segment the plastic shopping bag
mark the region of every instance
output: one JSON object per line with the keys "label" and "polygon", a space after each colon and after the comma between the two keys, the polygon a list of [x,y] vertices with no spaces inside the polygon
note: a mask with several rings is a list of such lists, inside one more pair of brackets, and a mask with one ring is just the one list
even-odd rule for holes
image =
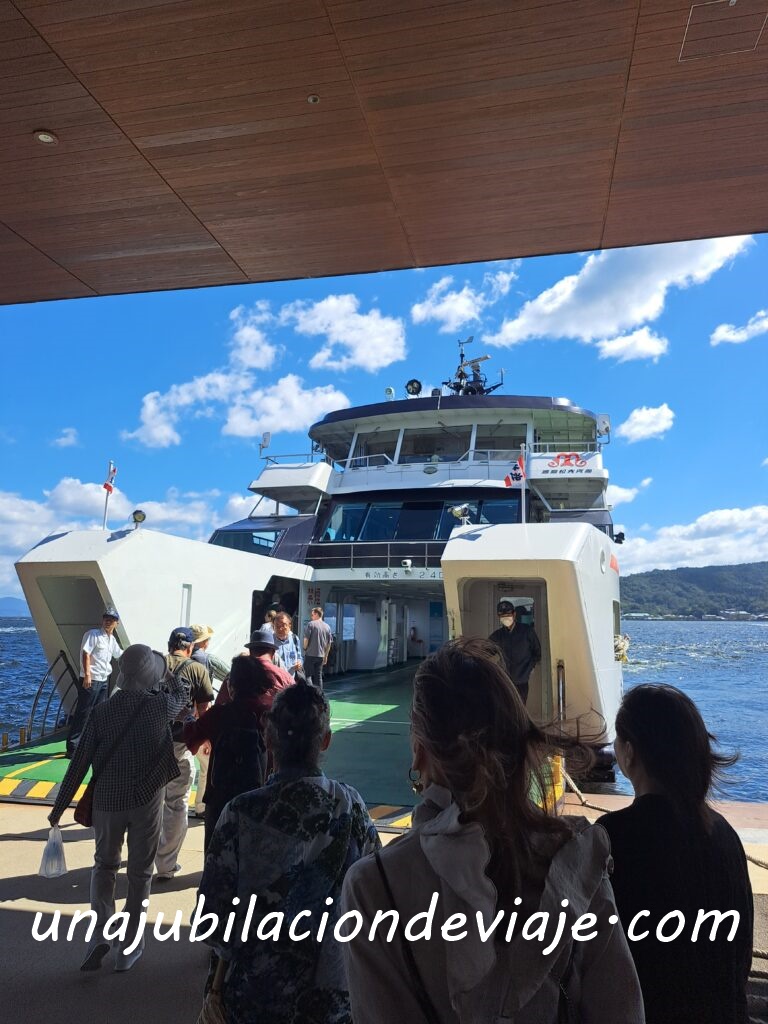
{"label": "plastic shopping bag", "polygon": [[39,871],[39,875],[48,878],[55,878],[67,873],[62,835],[59,827],[55,826],[50,830],[48,839],[45,846]]}

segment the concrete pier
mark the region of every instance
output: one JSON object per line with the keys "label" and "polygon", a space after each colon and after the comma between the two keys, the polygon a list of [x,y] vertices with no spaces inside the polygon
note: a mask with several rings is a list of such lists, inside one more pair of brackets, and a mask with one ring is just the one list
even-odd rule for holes
{"label": "concrete pier", "polygon": [[[182,871],[173,881],[153,884],[149,921],[152,925],[161,911],[168,925],[178,910],[182,912],[181,941],[159,942],[148,932],[145,954],[132,970],[123,974],[113,972],[111,955],[97,972],[83,974],[78,968],[84,954],[83,939],[67,942],[65,936],[75,912],[87,910],[93,851],[93,831],[72,823],[71,812],[65,814],[62,825],[68,873],[52,881],[36,875],[48,833],[47,806],[0,802],[0,947],[2,951],[2,1003],[6,1020],[43,1024],[73,1020],[80,1024],[135,1024],[139,1019],[166,1024],[188,1024],[195,1021],[200,1008],[207,963],[207,946],[189,941],[189,923],[202,868],[203,823],[192,820],[180,858]],[[748,852],[768,863],[768,805],[730,804],[719,806],[741,834]],[[755,945],[761,949],[768,947],[768,871],[750,864],[756,911]],[[60,940],[35,942],[31,934],[36,911],[43,912],[42,931],[46,930],[55,911],[61,911]],[[760,974],[768,979],[768,960],[755,960],[755,1020],[767,1019],[758,1014]],[[612,810],[627,803],[627,797],[589,796],[589,801]],[[580,809],[577,798],[568,796],[568,811],[596,819],[601,811]],[[124,870],[118,881],[118,910],[125,895]],[[383,831],[385,842],[393,836]]]}

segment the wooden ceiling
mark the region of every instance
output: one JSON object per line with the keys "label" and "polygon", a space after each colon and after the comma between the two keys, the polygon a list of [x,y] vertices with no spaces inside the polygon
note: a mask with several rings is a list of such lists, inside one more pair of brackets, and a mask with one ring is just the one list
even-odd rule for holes
{"label": "wooden ceiling", "polygon": [[[486,260],[768,230],[768,0],[720,0],[692,5],[682,0],[119,0],[0,0],[0,303],[320,276]],[[45,147],[32,134],[41,128],[56,133],[58,144]]]}

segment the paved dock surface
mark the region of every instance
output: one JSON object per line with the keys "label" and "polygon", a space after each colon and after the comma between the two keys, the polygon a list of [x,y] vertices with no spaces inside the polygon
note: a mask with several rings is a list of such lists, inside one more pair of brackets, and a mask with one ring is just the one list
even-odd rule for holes
{"label": "paved dock surface", "polygon": [[[56,909],[62,913],[60,932],[65,933],[75,912],[89,908],[89,886],[93,852],[92,830],[73,824],[67,812],[63,826],[68,873],[53,881],[36,875],[48,831],[47,806],[0,803],[0,934],[3,1019],[34,1024],[60,1024],[71,1020],[81,1024],[135,1024],[138,1019],[165,1024],[189,1024],[197,1019],[206,971],[207,947],[189,941],[189,923],[202,868],[203,824],[192,820],[180,858],[182,872],[173,881],[154,884],[150,908],[150,925],[163,913],[166,923],[182,910],[181,941],[158,942],[149,932],[144,956],[129,973],[115,973],[109,956],[99,971],[85,974],[78,969],[85,950],[82,941],[35,941],[31,933],[36,911],[42,912],[44,931]],[[732,805],[727,814],[738,829],[743,822],[761,842],[746,844],[748,850],[768,862],[768,805]],[[768,871],[751,866],[756,906],[756,946],[768,947]],[[124,871],[118,882],[118,910],[125,895]],[[768,961],[755,961],[755,968],[768,974]],[[614,806],[627,798],[611,797]],[[599,812],[587,811],[587,816],[596,817]],[[594,798],[601,804],[609,798]]]}
{"label": "paved dock surface", "polygon": [[[63,739],[0,755],[0,946],[2,953],[0,1001],[3,1019],[34,1024],[135,1024],[140,1018],[152,1024],[191,1024],[197,1019],[207,970],[207,946],[189,941],[189,927],[202,867],[203,823],[193,819],[179,859],[183,870],[173,881],[153,884],[149,922],[150,928],[162,912],[166,926],[181,911],[181,940],[160,942],[148,931],[145,954],[129,973],[114,973],[110,956],[98,972],[84,973],[78,969],[85,952],[83,940],[67,941],[65,936],[75,912],[88,910],[94,833],[73,823],[70,811],[62,819],[68,874],[50,881],[36,875],[49,829],[46,817],[68,763],[63,757]],[[412,667],[328,681],[335,736],[324,766],[328,774],[356,786],[365,798],[387,842],[409,821],[413,795],[406,776],[410,758],[408,728]],[[748,853],[768,863],[768,804],[733,804],[717,805],[739,833]],[[768,950],[768,870],[750,864],[756,907],[755,948]],[[592,808],[583,808],[576,796],[568,795],[566,811],[596,819],[604,811],[627,805],[628,797],[600,793],[587,795]],[[56,910],[61,911],[60,940],[36,942],[31,932],[36,912],[42,912],[44,932]],[[768,978],[768,960],[754,960],[755,971]],[[118,881],[118,910],[126,890],[124,870]]]}

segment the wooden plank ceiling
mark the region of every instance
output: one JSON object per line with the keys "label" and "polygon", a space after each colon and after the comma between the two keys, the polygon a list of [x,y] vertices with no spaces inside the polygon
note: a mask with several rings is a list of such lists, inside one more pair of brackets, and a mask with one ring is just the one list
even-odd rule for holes
{"label": "wooden plank ceiling", "polygon": [[[720,0],[692,5],[685,0],[55,0],[0,0],[0,303],[376,271],[768,230],[768,0]],[[44,146],[34,137],[39,128],[54,133],[59,144]]]}

